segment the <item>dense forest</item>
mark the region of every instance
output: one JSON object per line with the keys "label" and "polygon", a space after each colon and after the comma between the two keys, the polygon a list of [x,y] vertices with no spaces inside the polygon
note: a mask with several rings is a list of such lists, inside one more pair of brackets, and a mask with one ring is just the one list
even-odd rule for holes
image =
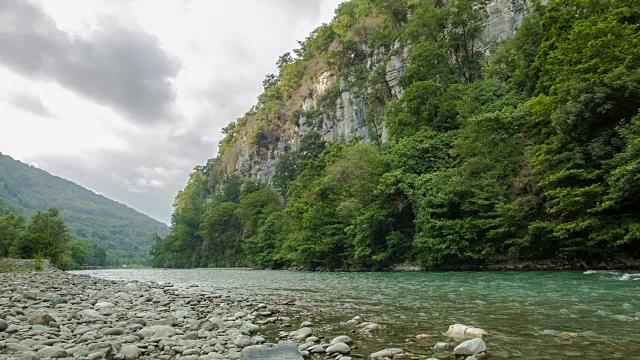
{"label": "dense forest", "polygon": [[[532,2],[515,35],[488,49],[477,48],[487,16],[485,1],[351,0],[340,5],[331,23],[320,26],[292,54],[284,54],[278,61],[279,75],[268,75],[257,104],[244,117],[226,127],[217,157],[194,170],[185,189],[177,194],[170,235],[157,241],[151,252],[155,267],[233,266],[288,267],[312,269],[387,269],[406,263],[431,268],[479,266],[492,262],[557,259],[597,264],[620,255],[640,257],[640,1],[636,0],[552,0],[548,5]],[[241,140],[259,157],[273,151],[284,129],[319,116],[340,97],[340,85],[326,92],[313,114],[304,113],[291,99],[317,75],[317,69],[334,71],[366,100],[369,138],[346,142],[325,141],[320,131],[306,133],[299,145],[279,157],[270,184],[235,173],[228,160]],[[366,60],[374,48],[392,49],[395,43],[411,46],[410,60],[400,79],[403,95],[395,99],[384,77],[384,67],[371,67]],[[388,137],[381,139],[378,129],[386,129]]]}
{"label": "dense forest", "polygon": [[[69,235],[72,239],[81,240],[83,245],[92,244],[106,252],[100,265],[116,266],[122,264],[147,264],[149,260],[149,250],[154,241],[156,234],[163,236],[168,233],[168,227],[164,224],[121,204],[90,191],[76,184],[15,160],[8,156],[0,154],[0,216],[13,214],[22,218],[22,222],[41,211],[46,211],[51,208],[59,209],[59,217],[68,225]],[[16,240],[0,234],[0,242],[12,242]],[[7,255],[8,247],[4,253],[0,252],[0,257]]]}

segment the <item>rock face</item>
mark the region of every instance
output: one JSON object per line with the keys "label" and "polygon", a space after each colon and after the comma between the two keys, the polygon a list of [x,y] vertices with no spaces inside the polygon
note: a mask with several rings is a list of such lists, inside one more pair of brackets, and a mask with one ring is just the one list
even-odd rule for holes
{"label": "rock face", "polygon": [[[295,121],[296,125],[292,128],[282,129],[278,143],[266,154],[258,154],[256,150],[250,147],[248,139],[240,138],[231,161],[234,165],[233,169],[228,169],[246,178],[255,178],[265,183],[270,183],[278,158],[291,150],[297,150],[304,135],[313,131],[320,133],[324,140],[345,143],[358,138],[364,143],[383,143],[388,139],[387,129],[383,123],[374,124],[374,120],[367,117],[369,110],[366,99],[369,89],[358,88],[357,82],[351,77],[339,77],[332,71],[326,71],[319,74],[309,89],[309,94],[299,103],[303,113]],[[483,34],[476,45],[483,51],[488,52],[491,46],[513,35],[524,19],[530,0],[490,0],[486,5],[487,17]],[[370,75],[381,67],[384,73],[384,82],[390,93],[391,99],[400,99],[404,92],[399,83],[400,77],[405,73],[413,47],[396,40],[390,47],[370,48],[364,44],[360,45],[360,50],[366,54],[365,64]],[[327,103],[323,98],[327,93],[336,89],[335,98]]]}
{"label": "rock face", "polygon": [[296,343],[282,343],[272,348],[268,348],[263,346],[253,346],[245,348],[241,353],[240,360],[303,360],[304,358],[298,349]]}

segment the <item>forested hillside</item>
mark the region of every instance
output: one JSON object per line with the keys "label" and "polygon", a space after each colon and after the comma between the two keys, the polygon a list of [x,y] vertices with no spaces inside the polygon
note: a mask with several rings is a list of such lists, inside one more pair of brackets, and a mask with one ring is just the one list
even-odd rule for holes
{"label": "forested hillside", "polygon": [[225,127],[218,155],[192,173],[187,187],[177,195],[170,234],[157,242],[152,251],[155,266],[176,267],[243,265],[319,269],[386,269],[405,263],[431,268],[481,266],[489,263],[532,260],[560,260],[594,266],[622,255],[640,258],[640,2],[636,0],[553,0],[547,5],[522,1],[525,16],[514,35],[498,42],[486,41],[491,8],[507,2],[463,0],[404,1],[352,0],[340,5],[332,22],[318,27],[292,54],[286,53],[278,60],[279,74],[266,76],[263,93],[248,114]]}
{"label": "forested hillside", "polygon": [[105,248],[108,265],[131,264],[144,264],[148,262],[148,252],[156,234],[163,236],[168,233],[168,227],[164,224],[121,204],[94,193],[76,184],[15,160],[8,156],[0,154],[0,215],[16,214],[30,216],[39,211],[45,211],[51,208],[59,208],[61,217],[69,227],[71,238],[90,242]]}

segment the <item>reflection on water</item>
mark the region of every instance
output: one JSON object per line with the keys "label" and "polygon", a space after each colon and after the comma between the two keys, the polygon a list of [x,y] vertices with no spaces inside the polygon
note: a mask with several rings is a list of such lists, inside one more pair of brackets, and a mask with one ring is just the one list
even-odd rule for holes
{"label": "reflection on water", "polygon": [[[358,339],[363,354],[390,346],[408,349],[419,355],[431,355],[428,346],[445,339],[442,334],[450,324],[461,323],[485,328],[490,334],[487,344],[492,359],[526,358],[537,359],[587,358],[591,359],[612,358],[630,359],[640,357],[640,282],[634,281],[640,278],[638,273],[589,271],[585,272],[500,272],[384,273],[325,273],[215,269],[194,269],[190,270],[101,270],[76,272],[109,279],[166,282],[185,288],[193,284],[199,285],[198,291],[208,291],[225,295],[246,296],[258,301],[269,302],[294,298],[301,309],[316,315],[316,321],[328,335],[347,333],[351,329],[338,324],[358,315],[387,326],[386,330],[374,337]],[[430,340],[415,340],[417,334],[434,335]],[[564,332],[572,332],[574,336],[558,336]],[[444,359],[452,355],[436,354],[438,358]]]}

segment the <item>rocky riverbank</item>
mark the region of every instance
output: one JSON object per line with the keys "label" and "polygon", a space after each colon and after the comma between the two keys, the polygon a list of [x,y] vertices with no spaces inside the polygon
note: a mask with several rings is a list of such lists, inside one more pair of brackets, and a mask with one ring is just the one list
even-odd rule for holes
{"label": "rocky riverbank", "polygon": [[[285,317],[282,310],[291,305],[286,303],[271,305],[257,303],[245,298],[225,297],[201,291],[197,287],[179,289],[170,284],[112,281],[50,269],[42,272],[26,272],[0,273],[0,359],[35,359],[58,358],[93,359],[185,359],[301,360],[305,357],[324,358],[329,355],[339,360],[349,360],[353,358],[404,359],[422,359],[398,348],[383,349],[369,354],[361,354],[357,344],[348,336],[339,336],[332,339],[324,339],[320,330],[314,329],[313,324],[299,316]],[[482,339],[474,339],[455,346],[459,342],[439,343],[434,346],[435,353],[439,351],[447,358],[453,358],[454,354],[472,359],[481,358],[486,348]],[[385,327],[356,317],[349,322],[359,334],[380,331]]]}

